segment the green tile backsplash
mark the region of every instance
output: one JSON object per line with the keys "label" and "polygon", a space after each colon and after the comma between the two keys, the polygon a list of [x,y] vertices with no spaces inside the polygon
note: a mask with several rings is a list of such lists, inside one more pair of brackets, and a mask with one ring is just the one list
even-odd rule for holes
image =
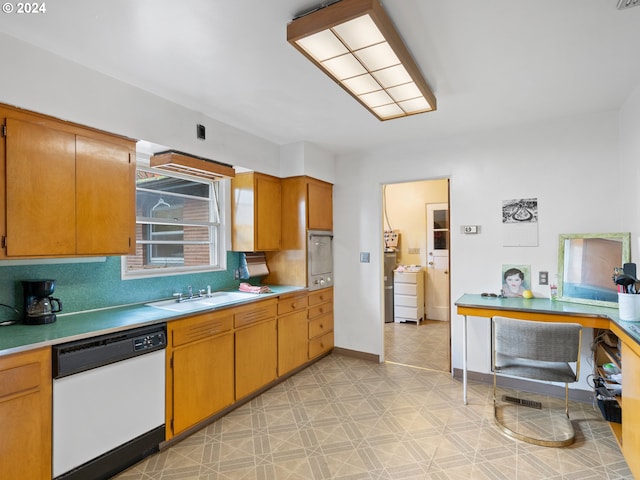
{"label": "green tile backsplash", "polygon": [[[129,280],[121,280],[121,257],[107,257],[105,262],[0,266],[0,303],[22,310],[23,294],[21,280],[56,279],[56,290],[53,296],[61,300],[63,307],[63,313],[68,313],[120,305],[142,302],[170,297],[176,291],[187,291],[187,286],[191,285],[195,291],[210,285],[213,291],[238,287],[239,281],[234,279],[234,272],[239,266],[239,254],[235,252],[227,252],[227,270],[222,272],[213,272]],[[0,320],[15,318],[15,313],[3,307],[0,311]]]}

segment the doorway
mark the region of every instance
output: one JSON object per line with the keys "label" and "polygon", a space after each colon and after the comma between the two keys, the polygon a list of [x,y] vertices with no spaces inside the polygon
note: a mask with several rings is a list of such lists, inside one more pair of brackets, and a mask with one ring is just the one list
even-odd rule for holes
{"label": "doorway", "polygon": [[[387,239],[391,234],[396,241],[395,252],[397,265],[419,267],[424,279],[424,316],[422,321],[406,321],[396,318],[383,324],[384,357],[386,362],[403,364],[415,367],[449,372],[451,368],[450,302],[449,297],[450,282],[449,267],[449,179],[436,179],[383,185],[383,224]],[[394,299],[388,294],[384,299],[386,310]]]}

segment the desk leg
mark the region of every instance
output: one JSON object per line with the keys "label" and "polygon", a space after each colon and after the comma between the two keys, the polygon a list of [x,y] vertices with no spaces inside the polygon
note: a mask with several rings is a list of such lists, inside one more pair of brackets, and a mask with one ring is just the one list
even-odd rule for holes
{"label": "desk leg", "polygon": [[462,344],[463,350],[463,404],[466,405],[468,404],[467,399],[467,317],[468,316],[464,315],[463,326],[463,346]]}

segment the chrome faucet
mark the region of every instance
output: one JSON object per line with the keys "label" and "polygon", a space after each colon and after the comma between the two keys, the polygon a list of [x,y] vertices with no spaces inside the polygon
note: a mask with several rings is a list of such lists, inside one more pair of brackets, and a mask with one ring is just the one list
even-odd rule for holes
{"label": "chrome faucet", "polygon": [[187,295],[185,295],[181,292],[172,293],[175,298],[176,296],[176,301],[180,303],[180,302],[184,302],[197,299],[204,297],[207,292],[210,291],[210,287],[208,287],[208,290],[201,289],[195,294],[194,294],[192,286],[188,284],[187,289]]}

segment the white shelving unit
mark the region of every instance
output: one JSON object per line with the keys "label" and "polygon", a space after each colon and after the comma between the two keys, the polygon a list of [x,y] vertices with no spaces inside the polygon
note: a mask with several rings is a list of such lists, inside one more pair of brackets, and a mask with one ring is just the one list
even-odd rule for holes
{"label": "white shelving unit", "polygon": [[409,321],[418,323],[424,319],[424,272],[422,267],[409,267],[402,271],[394,270],[394,323],[400,323]]}

